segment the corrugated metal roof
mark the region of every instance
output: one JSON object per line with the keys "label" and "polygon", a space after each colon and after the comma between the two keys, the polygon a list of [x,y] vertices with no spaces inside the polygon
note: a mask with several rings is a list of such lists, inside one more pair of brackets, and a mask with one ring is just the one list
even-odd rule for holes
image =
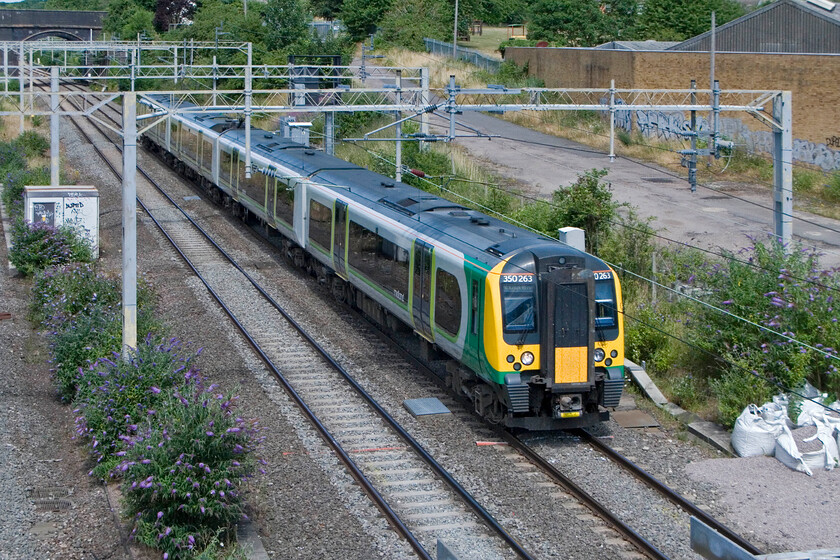
{"label": "corrugated metal roof", "polygon": [[605,50],[619,50],[642,51],[659,51],[664,50],[681,43],[677,41],[663,41],[647,40],[645,41],[610,41],[597,46],[594,48]]}
{"label": "corrugated metal roof", "polygon": [[[720,52],[806,53],[840,53],[840,9],[827,10],[805,0],[777,0],[777,1],[716,28],[716,50]],[[711,32],[709,31],[666,49],[680,51],[709,51]]]}

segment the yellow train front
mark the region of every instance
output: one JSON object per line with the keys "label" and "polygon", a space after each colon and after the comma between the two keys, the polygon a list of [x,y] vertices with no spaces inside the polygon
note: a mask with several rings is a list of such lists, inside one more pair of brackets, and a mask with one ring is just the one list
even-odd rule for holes
{"label": "yellow train front", "polygon": [[624,382],[624,358],[622,304],[619,282],[613,270],[598,258],[555,242],[545,242],[506,255],[486,274],[485,283],[483,338],[473,371],[479,371],[484,383],[471,383],[467,371],[449,371],[453,387],[473,398],[476,411],[492,421],[506,426],[540,430],[589,426],[608,419],[607,409],[618,405]]}

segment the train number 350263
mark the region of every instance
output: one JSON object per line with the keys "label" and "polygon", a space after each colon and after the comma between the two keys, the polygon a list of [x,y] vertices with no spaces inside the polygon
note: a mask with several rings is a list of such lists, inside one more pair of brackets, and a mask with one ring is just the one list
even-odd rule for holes
{"label": "train number 350263", "polygon": [[524,274],[520,275],[516,274],[505,274],[503,277],[503,282],[508,283],[532,283],[534,279],[534,275],[530,274]]}

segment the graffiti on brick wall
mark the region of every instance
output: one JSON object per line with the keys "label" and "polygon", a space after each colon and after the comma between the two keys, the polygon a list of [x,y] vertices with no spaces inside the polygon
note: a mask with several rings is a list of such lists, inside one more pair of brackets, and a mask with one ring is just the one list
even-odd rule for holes
{"label": "graffiti on brick wall", "polygon": [[[616,126],[629,131],[637,130],[645,136],[668,140],[686,138],[683,133],[691,130],[690,118],[680,112],[642,111],[620,111],[616,112]],[[792,156],[795,161],[817,166],[826,171],[840,170],[840,136],[827,137],[825,143],[816,143],[805,140],[794,139]],[[722,117],[720,124],[721,134],[746,148],[749,153],[773,154],[773,134],[768,130],[751,130],[739,119]],[[706,116],[696,115],[698,132],[707,132],[712,128]],[[619,99],[616,104],[623,104]]]}

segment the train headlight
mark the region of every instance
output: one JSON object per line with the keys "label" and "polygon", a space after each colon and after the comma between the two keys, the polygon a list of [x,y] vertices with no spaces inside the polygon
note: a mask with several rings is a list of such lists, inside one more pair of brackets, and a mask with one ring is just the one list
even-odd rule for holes
{"label": "train headlight", "polygon": [[526,351],[521,355],[520,359],[523,365],[528,366],[530,366],[534,361],[534,355],[530,352]]}
{"label": "train headlight", "polygon": [[603,349],[597,347],[594,351],[594,358],[595,362],[599,362],[603,361],[605,357],[605,353]]}
{"label": "train headlight", "polygon": [[612,350],[610,354],[610,355],[612,358],[616,358],[618,354],[617,350]]}

